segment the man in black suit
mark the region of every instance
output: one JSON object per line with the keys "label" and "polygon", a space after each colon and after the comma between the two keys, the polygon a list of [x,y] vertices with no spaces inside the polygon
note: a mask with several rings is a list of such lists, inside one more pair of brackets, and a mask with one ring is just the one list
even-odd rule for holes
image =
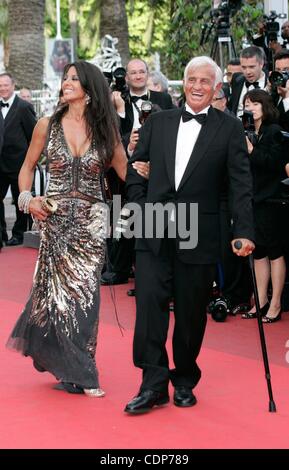
{"label": "man in black suit", "polygon": [[[141,106],[144,101],[148,100],[160,110],[169,109],[173,108],[171,96],[168,93],[148,90],[147,86],[148,74],[148,67],[145,61],[138,59],[131,59],[127,65],[127,70],[126,79],[129,91],[124,101],[121,92],[114,91],[112,95],[113,100],[120,119],[120,128],[123,144],[130,157],[138,139],[138,130],[141,126],[140,120]],[[127,283],[130,272],[132,267],[134,255],[134,239],[126,239],[122,238],[117,241],[113,240],[109,253],[110,262],[112,266],[102,275],[101,282],[104,285]],[[121,194],[125,199],[124,189],[120,183],[122,189]],[[110,170],[110,180],[111,174],[114,170]],[[114,178],[118,178],[115,174]]]}
{"label": "man in black suit", "polygon": [[259,47],[253,45],[242,50],[240,57],[240,62],[243,74],[244,75],[236,74],[234,75],[231,83],[232,91],[231,97],[228,106],[231,111],[239,118],[243,115],[243,99],[248,90],[256,88],[265,89],[267,82],[267,78],[263,70],[265,56],[264,51]]}
{"label": "man in black suit", "polygon": [[[210,106],[215,91],[221,87],[222,72],[213,60],[207,57],[195,57],[186,67],[184,77],[185,107],[151,115],[141,130],[138,144],[128,166],[127,189],[129,200],[139,204],[141,215],[135,222],[136,227],[138,220],[148,221],[156,202],[160,206],[170,203],[173,208],[168,215],[163,238],[149,233],[150,238],[141,237],[136,240],[136,289],[137,311],[134,339],[134,364],[143,370],[143,379],[138,395],[126,406],[125,411],[132,414],[147,412],[154,406],[169,402],[168,385],[170,379],[175,388],[174,405],[182,407],[192,406],[197,402],[192,390],[200,380],[201,372],[196,362],[202,343],[206,322],[206,310],[215,274],[215,267],[220,258],[220,199],[224,178],[228,176],[230,191],[229,197],[234,222],[232,248],[239,256],[247,256],[254,248],[253,240],[252,195],[252,184],[245,139],[241,124],[237,119]],[[173,336],[173,356],[175,368],[169,371],[168,356],[165,346],[169,321],[169,303],[172,296],[174,300],[175,325]],[[133,167],[135,161],[150,161],[150,175],[148,181],[137,174]],[[172,236],[171,224],[186,228],[193,237],[186,238],[185,231],[177,230],[176,237]],[[238,252],[234,245],[235,240],[240,238],[242,245]],[[197,204],[198,210],[197,219],[194,210]],[[198,241],[195,239],[197,226]]]}
{"label": "man in black suit", "polygon": [[[18,175],[26,154],[32,135],[33,130],[36,123],[36,116],[32,105],[15,95],[15,84],[12,76],[8,73],[2,73],[0,76],[0,96],[1,100],[0,105],[1,109],[0,114],[0,131],[2,135],[0,144],[0,219],[1,237],[7,246],[20,245],[23,241],[23,234],[27,228],[27,216],[19,211],[17,202],[19,194],[18,181]],[[16,209],[16,220],[12,229],[12,237],[8,241],[5,218],[4,205],[3,201],[7,193],[9,186],[10,186]]]}

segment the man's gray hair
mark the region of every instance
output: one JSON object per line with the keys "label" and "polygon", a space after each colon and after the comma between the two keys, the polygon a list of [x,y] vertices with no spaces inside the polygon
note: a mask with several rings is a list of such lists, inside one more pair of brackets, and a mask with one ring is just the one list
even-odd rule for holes
{"label": "man's gray hair", "polygon": [[223,75],[222,71],[219,66],[218,66],[214,60],[207,56],[199,56],[190,60],[190,61],[186,66],[184,73],[184,79],[185,81],[189,70],[189,69],[193,68],[194,69],[205,66],[210,66],[214,72],[215,78],[215,82],[214,86],[215,86],[219,83],[223,83]]}
{"label": "man's gray hair", "polygon": [[168,90],[168,80],[164,74],[162,72],[158,71],[151,71],[153,72],[149,73],[149,79],[150,77],[152,81],[155,86],[160,84],[162,89],[161,91],[167,92]]}

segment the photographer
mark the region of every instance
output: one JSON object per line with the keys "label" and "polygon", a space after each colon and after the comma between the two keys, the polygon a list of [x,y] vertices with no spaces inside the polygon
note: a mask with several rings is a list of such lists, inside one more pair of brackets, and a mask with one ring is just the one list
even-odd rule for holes
{"label": "photographer", "polygon": [[289,21],[287,21],[283,23],[281,29],[281,34],[283,41],[283,47],[288,49],[289,41]]}
{"label": "photographer", "polygon": [[256,88],[264,89],[267,84],[267,77],[263,70],[265,58],[264,52],[260,47],[254,46],[250,46],[241,51],[240,58],[240,62],[243,74],[244,75],[234,75],[232,81],[232,93],[229,105],[228,106],[231,111],[240,118],[243,113],[243,99],[248,90]]}
{"label": "photographer", "polygon": [[265,15],[263,17],[263,21],[260,22],[259,25],[258,33],[253,36],[253,44],[260,47],[264,50],[267,60],[267,70],[270,71],[274,69],[274,56],[283,48],[287,48],[289,33],[289,29],[286,25],[286,23],[289,24],[288,22],[283,23],[281,30],[282,32],[283,44],[278,42],[278,35],[280,27],[279,22],[275,20],[283,15],[277,15],[276,11],[271,11],[269,16]]}
{"label": "photographer", "polygon": [[272,93],[274,97],[275,103],[280,114],[279,123],[283,129],[289,132],[289,50],[284,49],[275,56],[275,67],[273,72],[270,77],[270,81],[272,89]]}
{"label": "photographer", "polygon": [[[144,104],[149,101],[154,105],[154,109],[158,105],[160,110],[173,108],[172,99],[168,93],[147,90],[148,71],[148,67],[144,60],[138,59],[133,59],[128,62],[126,70],[125,81],[123,85],[119,79],[119,90],[112,88],[112,99],[116,110],[120,118],[120,129],[123,144],[128,156],[131,155],[138,140],[138,130],[141,126],[142,109]],[[134,239],[129,239],[121,237],[119,240],[112,240],[109,255],[111,266],[107,266],[106,272],[103,273],[101,280],[102,285],[126,284],[130,275],[134,257]],[[121,182],[119,191],[125,200],[124,185]]]}
{"label": "photographer", "polygon": [[147,89],[148,69],[146,62],[140,59],[133,59],[128,62],[126,70],[126,81],[129,92],[126,100],[123,100],[120,91],[113,91],[112,95],[114,104],[117,112],[120,117],[121,132],[123,143],[126,149],[128,144],[131,131],[140,127],[139,117],[141,110],[142,101],[148,100],[157,105],[162,109],[169,109],[173,108],[172,100],[169,94],[164,92],[152,91]]}
{"label": "photographer", "polygon": [[[284,175],[284,152],[283,145],[278,138],[281,129],[278,123],[278,110],[274,107],[272,97],[265,91],[256,89],[248,92],[244,98],[244,109],[252,113],[255,127],[255,140],[251,133],[247,139],[247,143],[253,179],[253,194],[254,202],[253,207],[255,223],[255,243],[256,247],[253,253],[258,291],[263,322],[272,323],[281,319],[281,296],[284,286],[286,270],[282,242],[282,216],[279,205],[274,203],[274,199],[278,198],[280,193],[280,182]],[[256,310],[254,306],[249,312],[242,315],[244,319],[256,318]],[[269,304],[267,295],[270,276],[272,284],[272,298]]]}

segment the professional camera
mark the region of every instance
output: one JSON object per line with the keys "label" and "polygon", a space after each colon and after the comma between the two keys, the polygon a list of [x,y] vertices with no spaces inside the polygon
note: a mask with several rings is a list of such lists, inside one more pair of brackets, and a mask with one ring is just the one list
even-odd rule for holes
{"label": "professional camera", "polygon": [[152,112],[153,110],[153,105],[151,101],[147,100],[145,101],[143,101],[141,105],[141,109],[139,117],[139,121],[142,126],[146,120]]}
{"label": "professional camera", "polygon": [[228,301],[225,297],[220,295],[220,296],[211,301],[208,306],[208,312],[211,313],[212,318],[217,322],[224,322],[230,312],[229,302]]}
{"label": "professional camera", "polygon": [[125,77],[126,77],[126,72],[125,68],[121,67],[117,67],[111,74],[111,78],[110,85],[112,91],[116,91],[121,92],[121,96],[124,101],[128,100],[129,96],[129,89],[127,85]]}
{"label": "professional camera", "polygon": [[244,110],[242,117],[242,121],[245,132],[245,136],[246,135],[253,146],[257,144],[258,137],[256,133],[254,121],[252,112]]}
{"label": "professional camera", "polygon": [[270,82],[273,87],[277,87],[279,86],[285,88],[286,86],[286,84],[289,79],[289,72],[285,70],[280,72],[277,71],[273,71],[270,76],[269,79]]}

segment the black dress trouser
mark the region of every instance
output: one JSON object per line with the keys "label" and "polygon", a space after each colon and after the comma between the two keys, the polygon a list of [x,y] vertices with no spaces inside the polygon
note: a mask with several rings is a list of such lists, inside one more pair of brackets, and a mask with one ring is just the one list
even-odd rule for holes
{"label": "black dress trouser", "polygon": [[[134,365],[144,370],[141,390],[148,389],[167,393],[169,380],[171,380],[174,386],[186,386],[193,389],[200,379],[201,372],[196,362],[202,343],[207,320],[206,309],[216,271],[215,264],[203,265],[195,265],[181,262],[176,253],[175,240],[163,240],[160,254],[156,257],[151,251],[136,251],[136,295],[137,311],[133,349]],[[173,359],[175,368],[170,370],[167,352],[165,347],[169,323],[169,303],[172,296],[174,300],[174,309],[175,323],[173,337]]]}
{"label": "black dress trouser", "polygon": [[16,220],[12,229],[12,235],[20,240],[23,240],[23,233],[27,230],[28,216],[19,210],[17,202],[18,202],[19,191],[18,182],[18,174],[12,173],[7,173],[0,172],[0,226],[3,240],[7,239],[7,234],[5,217],[4,200],[10,185],[13,199],[15,203],[16,215]]}

